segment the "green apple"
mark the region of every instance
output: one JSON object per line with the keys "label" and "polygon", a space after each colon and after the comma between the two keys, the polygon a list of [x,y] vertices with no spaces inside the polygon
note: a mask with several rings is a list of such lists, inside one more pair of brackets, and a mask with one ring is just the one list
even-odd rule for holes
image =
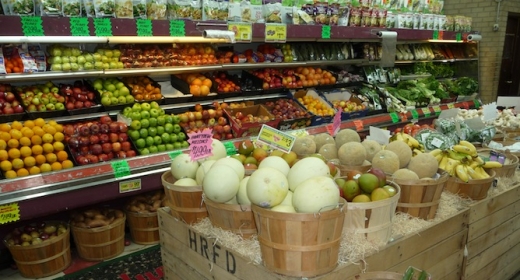
{"label": "green apple", "polygon": [[143,109],[141,109],[141,105],[139,103],[135,103],[132,107],[132,110],[135,112],[139,112]]}
{"label": "green apple", "polygon": [[132,108],[130,107],[125,107],[123,110],[123,115],[129,117],[131,112],[132,112]]}
{"label": "green apple", "polygon": [[166,145],[164,144],[159,144],[161,145],[157,145],[158,151],[158,152],[162,152],[166,151]]}
{"label": "green apple", "polygon": [[158,126],[156,127],[157,129],[157,134],[159,135],[163,135],[161,134],[165,133],[165,128],[162,126]]}
{"label": "green apple", "polygon": [[189,143],[186,141],[182,141],[181,146],[183,148],[188,148],[189,147]]}
{"label": "green apple", "polygon": [[178,124],[174,124],[173,127],[173,133],[176,133],[177,134],[181,132],[182,131],[182,127]]}
{"label": "green apple", "polygon": [[166,144],[166,149],[169,150],[173,150],[175,148],[173,144],[169,143]]}
{"label": "green apple", "polygon": [[162,142],[165,143],[170,143],[171,139],[170,134],[168,133],[163,133],[161,134]]}
{"label": "green apple", "polygon": [[155,145],[159,145],[163,143],[162,141],[162,137],[158,135],[156,136],[154,136],[154,143]]}
{"label": "green apple", "polygon": [[150,154],[150,152],[148,148],[144,148],[140,150],[140,155],[146,155]]}
{"label": "green apple", "polygon": [[139,138],[141,139],[137,139],[135,143],[135,144],[138,149],[142,149],[142,148],[146,147],[146,143],[145,139]]}
{"label": "green apple", "polygon": [[148,119],[141,119],[141,128],[148,128],[150,125],[150,123]]}
{"label": "green apple", "polygon": [[55,106],[56,110],[65,110],[65,107],[63,103],[56,103]]}
{"label": "green apple", "polygon": [[150,102],[150,104],[151,108],[158,109],[160,108],[160,105],[155,101],[154,101]]}
{"label": "green apple", "polygon": [[182,141],[181,142],[186,140],[186,134],[183,132],[179,132],[178,134],[177,132],[178,140],[178,141]]}
{"label": "green apple", "polygon": [[134,120],[141,120],[141,114],[139,112],[135,111],[134,110],[131,114],[131,119]]}
{"label": "green apple", "polygon": [[111,98],[107,96],[105,96],[101,98],[101,104],[105,106],[110,106],[111,104]]}
{"label": "green apple", "polygon": [[140,138],[140,134],[138,130],[131,130],[130,132],[129,130],[129,135],[131,139],[135,141]]}
{"label": "green apple", "polygon": [[119,96],[118,99],[119,104],[125,104],[126,102],[126,98],[123,96]]}
{"label": "green apple", "polygon": [[157,134],[157,129],[154,127],[150,127],[149,126],[148,131],[149,136],[156,136]]}
{"label": "green apple", "polygon": [[176,134],[170,134],[170,139],[171,143],[179,142],[178,141],[178,135]]}
{"label": "green apple", "polygon": [[50,103],[46,105],[47,110],[52,111],[56,110],[55,105],[52,103]]}
{"label": "green apple", "polygon": [[150,113],[147,111],[144,110],[140,112],[141,118],[142,119],[149,119],[150,117]]}
{"label": "green apple", "polygon": [[146,111],[150,111],[151,107],[152,106],[148,103],[141,103],[140,106],[141,104],[141,109]]}
{"label": "green apple", "polygon": [[119,90],[121,95],[125,96],[130,95],[130,91],[127,87],[123,87],[119,89],[117,90]]}
{"label": "green apple", "polygon": [[159,109],[152,108],[151,110],[150,108],[150,115],[155,118],[159,117]]}
{"label": "green apple", "polygon": [[62,64],[52,64],[51,67],[51,71],[63,71],[62,66]]}
{"label": "green apple", "polygon": [[135,131],[139,130],[140,128],[141,130],[142,124],[139,120],[132,120],[131,124],[130,125],[131,129],[133,129]]}
{"label": "green apple", "polygon": [[166,123],[166,116],[158,116],[157,119],[157,124],[160,125],[165,125]]}
{"label": "green apple", "polygon": [[148,147],[148,148],[150,151],[150,153],[157,153],[158,151],[158,150],[157,146],[151,145],[153,146]]}
{"label": "green apple", "polygon": [[112,105],[116,105],[119,104],[119,101],[117,97],[111,97],[111,99]]}
{"label": "green apple", "polygon": [[104,65],[103,64],[102,62],[98,61],[97,60],[94,64],[94,69],[98,70],[102,70]]}
{"label": "green apple", "polygon": [[134,103],[135,101],[134,97],[131,95],[127,95],[125,96],[126,98],[126,103]]}
{"label": "green apple", "polygon": [[148,137],[148,129],[146,128],[142,128],[139,130],[140,138],[144,138],[143,139],[147,137]]}
{"label": "green apple", "polygon": [[181,149],[182,147],[181,142],[174,142],[173,144],[175,149]]}
{"label": "green apple", "polygon": [[149,118],[150,124],[151,127],[155,127],[158,126],[159,122],[158,124],[158,119],[155,118],[155,117],[151,117]]}
{"label": "green apple", "polygon": [[146,144],[146,146],[149,147],[154,145],[154,137],[150,136],[148,136],[145,138]]}
{"label": "green apple", "polygon": [[72,63],[77,63],[78,61],[77,57],[73,56],[70,56],[69,58],[69,62]]}
{"label": "green apple", "polygon": [[180,117],[178,115],[174,115],[173,117],[172,115],[172,123],[175,124],[179,124],[180,122]]}
{"label": "green apple", "polygon": [[64,63],[70,63],[70,61],[69,57],[64,57],[66,56],[62,57],[61,56],[61,61],[62,65]]}
{"label": "green apple", "polygon": [[164,125],[165,132],[169,133],[173,133],[173,125],[170,123],[168,123]]}

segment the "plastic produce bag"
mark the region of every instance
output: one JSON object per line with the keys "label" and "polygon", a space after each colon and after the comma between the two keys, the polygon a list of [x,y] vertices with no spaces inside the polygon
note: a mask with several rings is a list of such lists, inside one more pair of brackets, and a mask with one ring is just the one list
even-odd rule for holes
{"label": "plastic produce bag", "polygon": [[94,3],[94,0],[82,0],[84,13],[87,17],[95,17],[96,15]]}
{"label": "plastic produce bag", "polygon": [[63,13],[63,4],[61,0],[40,0],[39,3],[40,11],[40,15],[43,16],[61,16]]}
{"label": "plastic produce bag", "polygon": [[133,8],[133,4],[131,0],[115,0],[115,17],[118,18],[132,18],[134,17]]}
{"label": "plastic produce bag", "polygon": [[34,16],[35,14],[35,1],[33,0],[15,0],[12,5],[11,8],[11,15],[19,15]]}
{"label": "plastic produce bag", "polygon": [[163,19],[167,19],[167,0],[147,0],[147,18],[150,19],[154,20]]}
{"label": "plastic produce bag", "polygon": [[99,18],[104,17],[114,17],[115,15],[115,2],[112,0],[95,0],[94,3],[95,12],[95,16]]}
{"label": "plastic produce bag", "polygon": [[146,7],[146,0],[132,0],[133,12],[133,17],[137,19],[145,19],[147,18]]}
{"label": "plastic produce bag", "polygon": [[82,16],[82,8],[81,1],[79,0],[63,0],[63,16],[68,17],[78,17]]}
{"label": "plastic produce bag", "polygon": [[168,0],[168,7],[169,15],[170,19],[191,19],[192,7],[192,1],[188,0]]}

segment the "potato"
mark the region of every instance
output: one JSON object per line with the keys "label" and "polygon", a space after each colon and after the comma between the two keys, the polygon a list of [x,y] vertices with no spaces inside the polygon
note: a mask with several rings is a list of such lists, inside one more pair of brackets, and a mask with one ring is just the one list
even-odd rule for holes
{"label": "potato", "polygon": [[93,220],[86,224],[88,226],[86,227],[92,228],[105,226],[109,225],[109,222],[105,220],[97,219],[95,220]]}

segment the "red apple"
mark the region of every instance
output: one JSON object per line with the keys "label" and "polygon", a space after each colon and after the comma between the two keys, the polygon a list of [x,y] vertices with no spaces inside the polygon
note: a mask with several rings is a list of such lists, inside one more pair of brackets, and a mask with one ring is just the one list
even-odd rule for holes
{"label": "red apple", "polygon": [[103,162],[108,161],[108,157],[107,154],[99,154],[98,156],[98,160],[101,162]]}
{"label": "red apple", "polygon": [[118,158],[126,158],[127,156],[126,152],[124,151],[119,151],[117,155]]}
{"label": "red apple", "polygon": [[119,142],[123,142],[128,141],[128,135],[125,133],[119,133],[119,137],[118,140]]}
{"label": "red apple", "polygon": [[117,142],[112,143],[112,148],[113,152],[118,153],[120,150],[121,152],[121,145],[120,143],[116,141]]}
{"label": "red apple", "polygon": [[126,156],[129,157],[134,157],[136,156],[136,152],[133,150],[128,150],[130,151],[126,151]]}
{"label": "red apple", "polygon": [[103,116],[100,118],[100,122],[103,124],[107,124],[113,121],[112,120],[110,117],[111,116]]}
{"label": "red apple", "polygon": [[97,155],[101,154],[103,152],[102,147],[100,144],[95,144],[91,146],[91,150],[92,154]]}
{"label": "red apple", "polygon": [[122,141],[121,144],[121,150],[127,152],[130,150],[131,150],[131,146],[130,142],[126,141]]}
{"label": "red apple", "polygon": [[110,133],[109,136],[110,142],[113,143],[118,142],[119,138],[119,135],[116,133]]}
{"label": "red apple", "polygon": [[102,145],[102,149],[103,153],[106,153],[108,155],[111,151],[112,153],[112,144],[110,143],[103,143]]}
{"label": "red apple", "polygon": [[112,122],[109,124],[110,132],[115,133],[119,133],[119,123],[115,122]]}
{"label": "red apple", "polygon": [[99,135],[100,141],[100,143],[108,143],[110,140],[109,136],[107,135],[109,134],[101,134]]}
{"label": "red apple", "polygon": [[219,117],[217,123],[218,121],[218,124],[223,126],[227,124],[227,122],[226,118],[222,117]]}

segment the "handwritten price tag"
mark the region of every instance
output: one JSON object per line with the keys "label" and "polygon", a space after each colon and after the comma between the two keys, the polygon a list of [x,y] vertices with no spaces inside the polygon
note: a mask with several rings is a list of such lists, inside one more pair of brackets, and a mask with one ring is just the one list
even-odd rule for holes
{"label": "handwritten price tag", "polygon": [[362,120],[354,120],[353,122],[355,126],[357,131],[360,131],[364,129],[364,124]]}
{"label": "handwritten price tag", "polygon": [[258,136],[257,141],[264,143],[270,146],[281,150],[287,153],[290,152],[294,144],[296,137],[266,125],[263,125],[260,131]]}
{"label": "handwritten price tag", "polygon": [[322,28],[322,39],[330,39],[331,35],[331,26],[327,25],[323,25]]}
{"label": "handwritten price tag", "polygon": [[17,203],[10,203],[12,204],[0,205],[0,224],[3,224],[20,220],[20,213],[19,207]]}
{"label": "handwritten price tag", "polygon": [[41,17],[33,16],[22,16],[21,19],[23,32],[25,36],[44,36],[44,32],[42,23],[42,19]]}
{"label": "handwritten price tag", "polygon": [[272,42],[284,43],[286,42],[287,34],[287,28],[286,24],[269,23],[265,23],[265,42],[269,42],[274,43]]}
{"label": "handwritten price tag", "polygon": [[226,147],[226,152],[228,156],[229,156],[237,154],[237,150],[233,142],[225,142],[224,145],[225,149]]}
{"label": "handwritten price tag", "polygon": [[170,27],[169,32],[170,30],[170,35],[174,37],[181,37],[185,36],[185,22],[181,20],[170,20]]}
{"label": "handwritten price tag", "polygon": [[235,34],[235,38],[237,42],[251,42],[252,40],[252,24],[250,23],[230,23],[232,22],[228,23],[228,29],[229,31],[233,31]]}
{"label": "handwritten price tag", "polygon": [[190,145],[189,149],[190,151],[190,156],[193,161],[213,155],[212,154],[212,130],[208,129],[204,129],[204,130],[200,132],[196,132],[188,134],[189,138],[188,141]]}
{"label": "handwritten price tag", "polygon": [[391,112],[393,113],[390,113],[390,118],[391,116],[392,123],[399,123],[400,121],[399,115],[395,112]]}
{"label": "handwritten price tag", "polygon": [[136,180],[123,181],[119,182],[119,193],[125,193],[134,191],[141,190],[141,179],[134,179]]}
{"label": "handwritten price tag", "polygon": [[153,32],[152,21],[148,19],[137,19],[136,23],[137,31],[137,36],[153,36]]}
{"label": "handwritten price tag", "polygon": [[115,178],[119,178],[131,175],[130,168],[127,161],[125,160],[120,160],[118,161],[111,162],[112,169],[114,170],[114,174]]}
{"label": "handwritten price tag", "polygon": [[107,36],[112,36],[112,27],[111,22],[109,18],[94,18],[95,35],[98,36],[102,37]]}
{"label": "handwritten price tag", "polygon": [[90,36],[90,32],[88,24],[88,18],[82,17],[72,17],[68,20],[70,20],[70,27],[71,35],[74,36]]}
{"label": "handwritten price tag", "polygon": [[428,108],[421,108],[422,111],[425,117],[430,117],[430,112],[431,114],[430,108],[426,107]]}

